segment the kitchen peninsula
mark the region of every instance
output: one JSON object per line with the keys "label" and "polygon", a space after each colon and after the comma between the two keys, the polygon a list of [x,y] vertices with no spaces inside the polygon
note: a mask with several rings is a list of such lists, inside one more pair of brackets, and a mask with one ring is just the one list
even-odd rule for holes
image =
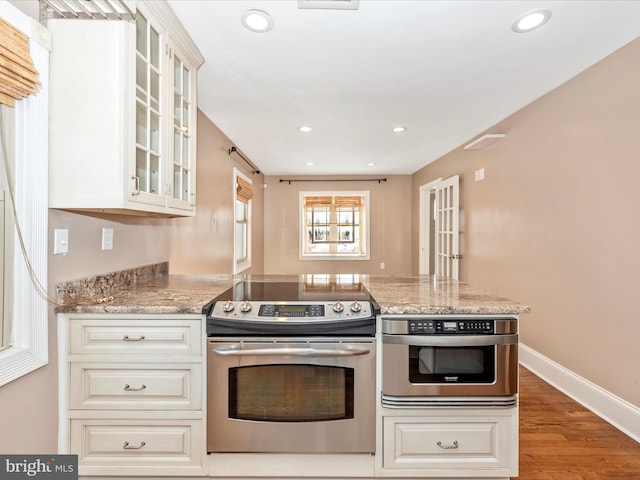
{"label": "kitchen peninsula", "polygon": [[[461,397],[439,396],[435,404],[423,397],[385,396],[382,371],[394,373],[385,362],[387,344],[416,340],[418,347],[403,346],[401,357],[415,357],[420,364],[411,375],[427,378],[423,369],[443,368],[442,338],[460,347],[462,341],[481,340],[480,346],[454,348],[457,357],[484,367],[471,375],[501,375],[517,369],[517,335],[502,335],[502,322],[510,322],[516,329],[518,316],[529,308],[455,280],[413,275],[169,275],[167,264],[159,264],[58,285],[58,329],[60,366],[60,453],[78,453],[80,475],[121,476],[171,475],[176,477],[251,478],[465,478],[506,479],[517,474],[518,412],[515,382],[507,394],[464,393],[469,387],[460,379]],[[316,376],[324,371],[351,370],[351,395],[341,386],[346,407],[340,418],[362,420],[364,397],[371,398],[371,431],[375,439],[363,450],[327,450],[297,453],[283,449],[271,454],[254,450],[226,452],[207,448],[207,418],[212,416],[213,405],[227,405],[228,399],[214,404],[209,397],[229,388],[225,369],[207,392],[207,382],[221,361],[246,367],[250,359],[254,364],[312,368]],[[205,304],[240,282],[258,285],[297,285],[303,300],[279,316],[300,316],[299,303],[311,303],[313,318],[331,310],[352,318],[368,310],[375,330],[366,338],[332,339],[332,351],[345,360],[322,360],[333,355],[321,344],[302,349],[291,339],[264,338],[257,353],[233,361],[234,355],[246,348],[248,340],[236,339],[239,345],[223,349],[217,358],[208,354]],[[313,359],[271,362],[271,348],[293,356],[302,350],[313,353]],[[502,343],[509,343],[509,368],[503,368]],[[391,325],[396,338],[384,338],[382,323]],[[231,305],[230,316],[242,316],[244,305]],[[268,383],[289,372],[295,368],[282,368]],[[368,295],[351,302],[351,296],[363,291]],[[253,385],[263,374],[248,377]],[[473,381],[490,385],[500,381]],[[321,306],[320,298],[332,299]],[[319,423],[304,421],[299,425]]]}

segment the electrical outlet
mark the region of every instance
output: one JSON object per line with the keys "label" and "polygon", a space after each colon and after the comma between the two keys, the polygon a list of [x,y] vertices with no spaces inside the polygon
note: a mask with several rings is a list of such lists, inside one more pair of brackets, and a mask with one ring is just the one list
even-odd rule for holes
{"label": "electrical outlet", "polygon": [[54,229],[54,254],[61,254],[65,255],[68,253],[69,243],[69,233],[68,229]]}
{"label": "electrical outlet", "polygon": [[382,262],[380,264],[380,269],[383,270],[385,269],[385,264],[386,263]]}
{"label": "electrical outlet", "polygon": [[112,250],[113,248],[113,244],[114,230],[111,228],[103,228],[102,231],[102,250]]}

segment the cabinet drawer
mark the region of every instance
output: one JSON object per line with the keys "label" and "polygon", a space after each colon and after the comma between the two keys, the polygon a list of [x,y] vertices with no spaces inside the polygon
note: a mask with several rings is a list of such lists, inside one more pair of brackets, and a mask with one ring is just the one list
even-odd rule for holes
{"label": "cabinet drawer", "polygon": [[151,364],[142,366],[138,364],[106,364],[70,363],[70,409],[129,410],[201,410],[202,374],[202,366],[198,364]]}
{"label": "cabinet drawer", "polygon": [[136,354],[194,356],[201,356],[202,352],[201,320],[164,320],[159,318],[151,320],[127,319],[104,319],[100,320],[84,319],[71,319],[70,324],[70,354],[102,354],[109,353],[119,355]]}
{"label": "cabinet drawer", "polygon": [[508,417],[483,417],[479,419],[447,417],[385,417],[383,422],[384,434],[384,443],[383,460],[385,468],[414,469],[467,469],[471,468],[496,469],[509,467],[509,430],[510,421]]}
{"label": "cabinet drawer", "polygon": [[78,454],[79,464],[79,474],[84,475],[104,475],[108,474],[131,475],[166,475],[178,472],[188,474],[185,469],[201,470],[204,466],[204,449],[202,420],[71,420],[71,453]]}

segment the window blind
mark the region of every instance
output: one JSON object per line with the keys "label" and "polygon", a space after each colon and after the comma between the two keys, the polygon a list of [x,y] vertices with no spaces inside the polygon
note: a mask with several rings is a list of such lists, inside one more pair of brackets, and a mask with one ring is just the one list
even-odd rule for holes
{"label": "window blind", "polygon": [[15,106],[15,101],[37,92],[40,85],[38,77],[38,72],[35,68],[30,54],[27,36],[8,23],[0,17],[0,103],[11,107]]}
{"label": "window blind", "polygon": [[251,183],[238,176],[237,179],[237,184],[236,188],[237,196],[237,200],[247,203],[253,196],[252,187]]}

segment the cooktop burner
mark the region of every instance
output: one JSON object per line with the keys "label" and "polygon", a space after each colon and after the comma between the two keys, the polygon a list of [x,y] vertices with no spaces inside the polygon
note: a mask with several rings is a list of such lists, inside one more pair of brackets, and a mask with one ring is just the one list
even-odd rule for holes
{"label": "cooktop burner", "polygon": [[204,307],[203,311],[207,316],[207,336],[232,335],[239,336],[274,335],[279,336],[322,335],[326,336],[361,335],[375,335],[375,315],[380,312],[377,304],[363,285],[358,282],[341,283],[277,282],[264,282],[247,281],[238,283],[215,298]]}

